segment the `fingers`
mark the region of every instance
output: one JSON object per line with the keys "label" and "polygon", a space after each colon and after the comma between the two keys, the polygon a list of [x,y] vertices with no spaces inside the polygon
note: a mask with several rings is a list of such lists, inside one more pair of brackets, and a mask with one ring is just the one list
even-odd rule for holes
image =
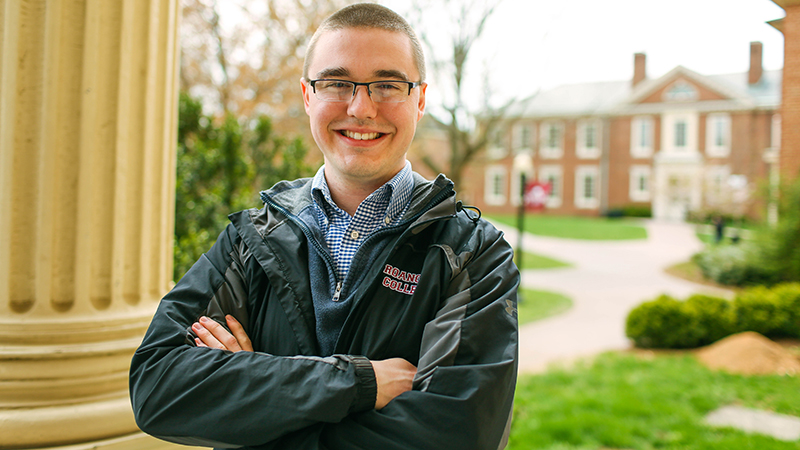
{"label": "fingers", "polygon": [[192,325],[192,329],[197,335],[195,342],[199,339],[203,345],[198,346],[214,348],[236,352],[243,350],[236,338],[221,325],[209,318],[204,316],[199,321]]}
{"label": "fingers", "polygon": [[252,344],[242,325],[231,315],[226,315],[226,321],[234,337],[243,351],[253,351]]}
{"label": "fingers", "polygon": [[377,386],[377,392],[375,409],[380,410],[393,399],[404,392],[411,391],[413,379],[416,373],[416,367],[409,362],[401,358],[392,358],[385,360],[371,361],[375,374]]}

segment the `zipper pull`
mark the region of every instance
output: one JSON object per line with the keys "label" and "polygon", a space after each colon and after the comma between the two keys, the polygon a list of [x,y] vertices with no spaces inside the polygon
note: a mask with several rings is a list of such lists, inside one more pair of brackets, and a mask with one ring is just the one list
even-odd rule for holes
{"label": "zipper pull", "polygon": [[338,302],[339,298],[341,293],[342,283],[340,280],[339,282],[337,282],[336,288],[332,299],[334,302]]}

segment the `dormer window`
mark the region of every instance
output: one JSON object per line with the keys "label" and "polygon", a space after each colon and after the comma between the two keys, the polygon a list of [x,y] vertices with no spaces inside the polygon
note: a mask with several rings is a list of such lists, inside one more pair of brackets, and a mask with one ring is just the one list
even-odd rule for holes
{"label": "dormer window", "polygon": [[664,92],[664,100],[674,102],[685,102],[697,100],[698,96],[698,92],[695,87],[683,80],[678,80],[668,89]]}

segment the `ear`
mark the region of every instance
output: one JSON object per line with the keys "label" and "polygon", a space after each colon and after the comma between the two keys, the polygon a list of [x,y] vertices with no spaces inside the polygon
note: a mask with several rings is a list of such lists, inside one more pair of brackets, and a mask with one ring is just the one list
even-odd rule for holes
{"label": "ear", "polygon": [[305,79],[301,77],[300,81],[302,94],[303,96],[304,106],[306,113],[310,115],[309,108],[310,110],[310,95],[312,95],[312,89],[308,83]]}
{"label": "ear", "polygon": [[421,120],[424,114],[425,108],[425,104],[426,100],[425,99],[427,87],[427,83],[422,83],[419,87],[418,117],[417,121]]}

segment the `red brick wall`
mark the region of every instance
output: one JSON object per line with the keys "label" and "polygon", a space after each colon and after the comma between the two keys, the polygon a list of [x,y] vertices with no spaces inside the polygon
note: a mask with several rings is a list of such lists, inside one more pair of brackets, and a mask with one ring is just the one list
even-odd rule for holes
{"label": "red brick wall", "polygon": [[783,179],[795,179],[800,171],[800,5],[785,7],[786,15],[782,23],[785,44],[784,55],[782,106],[781,116],[782,120],[780,163]]}

